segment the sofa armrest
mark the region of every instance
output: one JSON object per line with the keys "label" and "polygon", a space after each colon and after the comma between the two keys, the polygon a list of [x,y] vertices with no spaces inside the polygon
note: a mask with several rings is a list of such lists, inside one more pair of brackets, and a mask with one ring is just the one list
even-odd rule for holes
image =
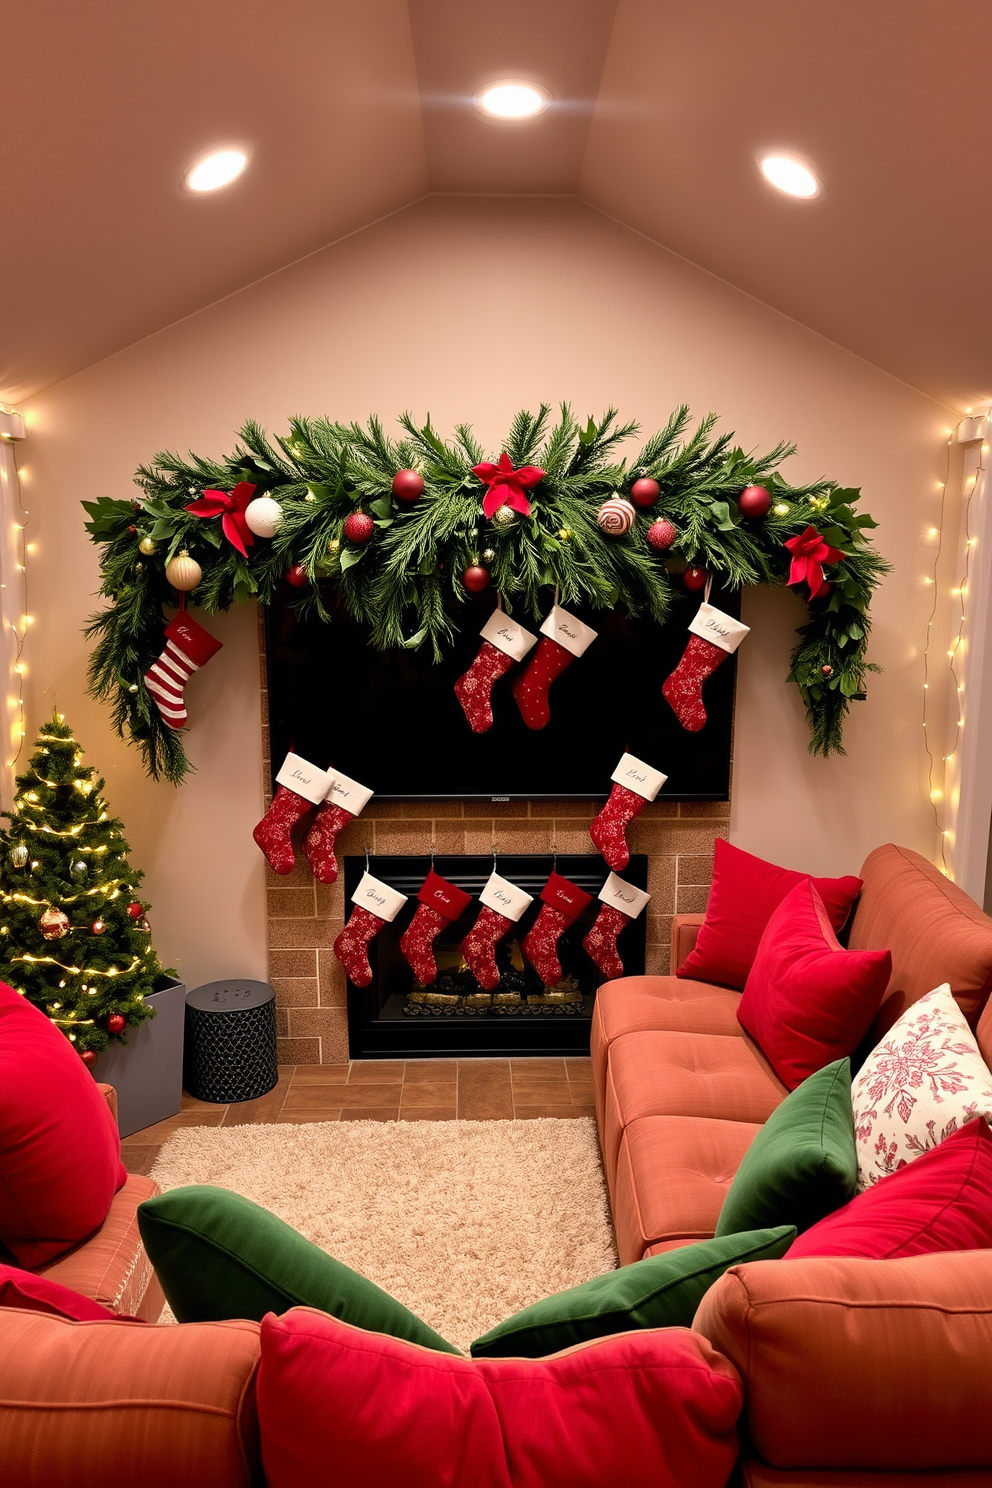
{"label": "sofa armrest", "polygon": [[116,1091],[114,1087],[108,1084],[98,1082],[97,1088],[105,1100],[108,1106],[116,1124],[118,1121],[118,1105]]}
{"label": "sofa armrest", "polygon": [[755,1450],[772,1467],[901,1471],[992,1466],[992,1445],[986,1425],[992,1416],[992,1373],[984,1365],[992,1353],[992,1253],[987,1251],[928,1254],[893,1260],[826,1257],[757,1262],[731,1268],[705,1295],[692,1325],[736,1366],[746,1385],[745,1423]]}
{"label": "sofa armrest", "polygon": [[671,953],[670,970],[673,975],[695,946],[699,930],[705,919],[704,914],[683,914],[673,916],[671,931]]}

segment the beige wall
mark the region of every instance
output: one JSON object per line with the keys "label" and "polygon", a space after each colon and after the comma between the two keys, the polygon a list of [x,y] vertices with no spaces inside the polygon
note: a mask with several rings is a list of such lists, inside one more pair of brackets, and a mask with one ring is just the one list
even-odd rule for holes
{"label": "beige wall", "polygon": [[825,762],[808,757],[801,702],[785,681],[792,629],[803,613],[789,593],[750,592],[743,615],[754,630],[740,655],[732,838],[746,848],[818,872],[850,871],[873,844],[892,837],[929,854],[934,844],[923,787],[920,654],[927,617],[923,531],[935,515],[946,412],[932,401],[643,239],[570,200],[433,199],[324,251],[54,387],[29,405],[26,498],[37,548],[29,576],[34,624],[30,692],[32,728],[54,688],[94,763],[107,774],[110,803],[125,819],[135,862],[146,868],[158,945],[191,982],[230,973],[265,975],[263,864],[249,837],[262,803],[255,620],[247,611],[208,622],[226,647],[192,684],[188,750],[199,771],[181,791],[143,779],[137,754],[112,738],[105,710],[85,698],[82,624],[94,605],[97,559],[83,532],[79,499],[128,495],[134,466],[164,447],[218,454],[231,448],[234,429],[249,415],[278,431],[293,412],[327,413],[346,420],[410,409],[445,429],[466,418],[492,446],[519,405],[568,398],[582,415],[612,403],[653,429],[681,399],[699,413],[715,408],[747,447],[794,439],[800,451],[785,472],[801,479],[824,474],[865,488],[867,505],[882,522],[876,540],[896,566],[876,605],[873,656],[886,670],[850,723],[847,757]]}

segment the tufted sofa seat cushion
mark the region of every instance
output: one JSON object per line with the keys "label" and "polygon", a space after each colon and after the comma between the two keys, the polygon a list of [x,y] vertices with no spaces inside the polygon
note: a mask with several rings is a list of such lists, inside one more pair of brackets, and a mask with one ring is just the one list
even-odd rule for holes
{"label": "tufted sofa seat cushion", "polygon": [[646,1031],[619,1037],[611,1045],[605,1092],[601,1144],[608,1177],[612,1187],[622,1135],[632,1123],[649,1116],[682,1116],[761,1125],[789,1093],[750,1038],[663,1031]]}
{"label": "tufted sofa seat cushion", "polygon": [[625,1129],[617,1156],[615,1181],[612,1187],[616,1233],[621,1266],[638,1260],[646,1254],[712,1237],[727,1193],[743,1155],[760,1128],[759,1123],[670,1115],[639,1118]]}

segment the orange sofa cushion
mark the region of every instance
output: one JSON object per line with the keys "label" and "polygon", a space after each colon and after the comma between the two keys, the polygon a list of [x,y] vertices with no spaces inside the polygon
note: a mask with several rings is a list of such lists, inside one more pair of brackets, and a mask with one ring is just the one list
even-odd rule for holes
{"label": "orange sofa cushion", "polygon": [[746,1381],[746,1421],[756,1455],[775,1467],[898,1470],[992,1466],[992,1371],[984,1365],[992,1355],[992,1255],[986,1250],[882,1260],[825,1257],[757,1263],[732,1268],[710,1289],[700,1305],[693,1326],[738,1367]]}
{"label": "orange sofa cushion", "polygon": [[639,976],[625,978],[604,984],[597,992],[591,1028],[591,1057],[598,1116],[602,1127],[603,1099],[609,1050],[614,1040],[626,1034],[647,1031],[690,1032],[740,1037],[743,1033],[736,1016],[740,995],[737,991],[690,980],[681,980],[671,976]]}
{"label": "orange sofa cushion", "polygon": [[0,1432],[3,1488],[106,1488],[109,1483],[134,1488],[246,1488],[257,1479],[259,1459],[253,1386],[259,1357],[259,1325],[237,1322],[150,1327],[124,1322],[73,1322],[26,1311],[0,1309]]}
{"label": "orange sofa cushion", "polygon": [[992,922],[962,890],[919,854],[890,843],[871,852],[862,868],[863,886],[850,929],[848,944],[851,949],[889,949],[892,953],[892,972],[887,991],[868,1037],[874,1045],[910,1004],[946,981],[973,1028],[992,990]]}
{"label": "orange sofa cushion", "polygon": [[725,1198],[743,1155],[761,1127],[744,1122],[675,1116],[658,1116],[637,1120],[624,1131],[617,1162],[616,1180],[612,1188],[614,1220],[621,1265],[640,1260],[649,1248],[687,1243],[712,1237]]}
{"label": "orange sofa cushion", "polygon": [[48,1265],[37,1268],[37,1273],[105,1306],[116,1313],[155,1322],[161,1314],[164,1297],[142,1243],[137,1224],[137,1205],[161,1192],[159,1186],[149,1177],[131,1174],[113,1199],[109,1213],[100,1229],[77,1247]]}
{"label": "orange sofa cushion", "polygon": [[600,1139],[607,1173],[612,1184],[622,1133],[633,1121],[650,1116],[680,1116],[762,1124],[789,1093],[749,1038],[649,1031],[621,1036],[611,1044]]}

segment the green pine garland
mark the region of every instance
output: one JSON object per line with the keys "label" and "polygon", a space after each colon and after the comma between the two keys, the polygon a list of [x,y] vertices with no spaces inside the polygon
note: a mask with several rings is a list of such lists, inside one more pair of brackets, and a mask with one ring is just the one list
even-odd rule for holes
{"label": "green pine garland", "polygon": [[[553,428],[548,405],[536,413],[517,413],[504,446],[514,466],[537,465],[546,475],[532,493],[531,515],[503,528],[486,521],[480,509],[484,488],[471,469],[487,457],[468,425],[459,425],[452,441],[402,415],[403,438],[391,439],[375,417],[364,427],[308,418],[291,419],[290,435],[273,443],[256,423],[247,423],[235,452],[221,462],[163,453],[135,476],[146,497],[141,503],[105,498],[83,504],[91,517],[86,528],[102,548],[102,593],[112,602],[86,629],[96,643],[89,672],[92,695],[111,702],[116,730],[140,744],[150,775],[180,782],[188,768],[180,734],[165,726],[141,678],[162,649],[163,607],[177,602],[163,570],[172,557],[186,549],[204,570],[192,601],[210,613],[253,598],[267,605],[289,567],[302,564],[310,581],[295,603],[299,612],[330,620],[326,600],[332,592],[363,623],[376,648],[429,646],[438,660],[455,632],[464,570],[482,559],[507,610],[541,619],[554,589],[565,606],[581,602],[665,621],[682,590],[677,576],[689,563],[705,567],[730,588],[783,582],[790,565],[784,542],[813,524],[845,557],[830,573],[830,599],[814,606],[794,650],[790,675],[804,698],[814,753],[842,752],[842,724],[850,701],[865,697],[871,592],[887,567],[865,535],[877,523],[854,510],[860,492],[824,480],[805,486],[789,486],[776,468],[795,450],[783,442],[765,455],[747,455],[727,434],[710,437],[717,417],[708,414],[691,434],[689,409],[682,405],[628,464],[617,447],[638,432],[635,423],[620,423],[615,409],[581,426],[565,404]],[[243,480],[280,502],[284,517],[273,540],[256,539],[246,560],[222,535],[220,522],[184,510],[207,489],[229,489]],[[600,504],[644,475],[660,482],[660,498],[625,537],[606,536],[595,521]],[[764,484],[775,503],[765,519],[743,519],[735,499],[748,484]],[[425,494],[411,505],[392,496],[393,475],[415,467],[425,480]],[[343,520],[356,509],[369,512],[377,530],[365,546],[344,539]],[[661,516],[671,521],[679,536],[671,552],[659,553],[646,542],[647,528]],[[157,544],[154,556],[141,558],[137,545],[145,537]]]}

